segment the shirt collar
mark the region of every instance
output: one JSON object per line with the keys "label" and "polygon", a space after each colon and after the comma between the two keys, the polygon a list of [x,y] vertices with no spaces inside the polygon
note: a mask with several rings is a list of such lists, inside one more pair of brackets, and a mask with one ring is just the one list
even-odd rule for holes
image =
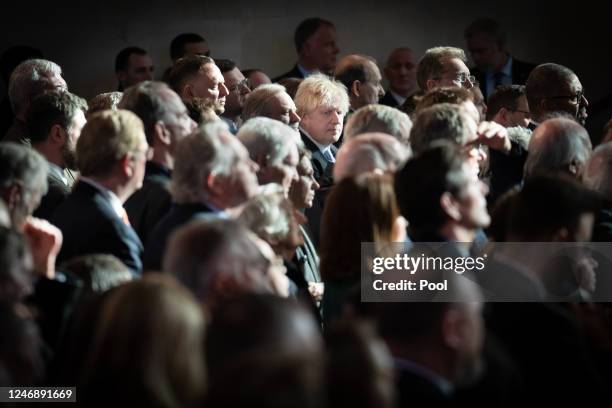
{"label": "shirt collar", "polygon": [[316,70],[314,71],[309,71],[307,70],[298,63],[296,65],[298,69],[302,74],[304,78],[306,78],[316,72]]}
{"label": "shirt collar", "polygon": [[100,192],[108,199],[113,209],[120,218],[123,218],[125,210],[121,201],[112,191],[106,188],[97,182],[89,178],[80,176],[80,181],[83,181],[97,189]]}
{"label": "shirt collar", "polygon": [[49,172],[53,174],[55,177],[60,179],[64,184],[64,185],[68,186],[68,180],[65,174],[63,169],[55,164],[50,162],[48,162],[48,164]]}
{"label": "shirt collar", "polygon": [[394,92],[392,89],[389,89],[388,91],[394,99],[395,99],[399,106],[403,105],[407,98]]}
{"label": "shirt collar", "polygon": [[322,153],[323,153],[331,148],[331,145],[324,145],[320,143],[313,139],[314,138],[310,136],[307,131],[305,131],[301,126],[300,129],[308,139],[312,141]]}

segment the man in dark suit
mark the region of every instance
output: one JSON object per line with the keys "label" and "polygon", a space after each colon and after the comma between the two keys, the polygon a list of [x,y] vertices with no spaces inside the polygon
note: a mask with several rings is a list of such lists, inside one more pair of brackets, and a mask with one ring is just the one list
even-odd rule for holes
{"label": "man in dark suit", "polygon": [[355,111],[364,106],[378,103],[379,99],[384,95],[384,90],[382,86],[382,76],[374,58],[366,55],[355,54],[351,54],[342,58],[339,62],[334,72],[335,79],[343,83],[348,90],[351,111]]}
{"label": "man in dark suit", "polygon": [[3,141],[11,141],[30,146],[29,136],[27,131],[26,120],[27,113],[32,99],[45,91],[52,90],[67,90],[67,85],[62,75],[61,67],[55,63],[44,59],[32,59],[23,62],[17,66],[11,75],[8,88],[9,97],[15,120],[4,136]]}
{"label": "man in dark suit", "polygon": [[343,129],[343,119],[349,108],[349,100],[346,88],[340,82],[330,79],[323,75],[315,75],[304,80],[300,86],[295,98],[296,107],[301,118],[300,127],[301,138],[305,146],[312,154],[311,160],[315,178],[320,186],[315,196],[313,207],[306,212],[314,243],[318,245],[319,237],[320,221],[325,198],[333,184],[333,169],[337,148],[332,144],[338,141]]}
{"label": "man in dark suit", "polygon": [[41,95],[33,100],[28,115],[28,127],[32,147],[40,153],[47,161],[50,166],[47,178],[48,188],[33,216],[49,220],[56,209],[69,195],[74,181],[68,171],[76,169],[76,144],[82,129],[86,122],[84,114],[87,107],[86,101],[66,91],[52,91]]}
{"label": "man in dark suit", "polygon": [[134,112],[143,122],[148,144],[153,148],[153,156],[146,164],[143,187],[130,196],[125,205],[130,222],[138,234],[142,242],[146,243],[151,232],[160,219],[169,211],[171,205],[170,182],[171,173],[175,162],[174,153],[177,143],[197,128],[195,122],[190,118],[184,105],[179,96],[164,83],[151,81],[146,81],[131,87],[126,90],[118,107]]}
{"label": "man in dark suit", "polygon": [[389,83],[389,87],[384,95],[378,103],[392,107],[398,108],[404,104],[408,98],[418,90],[416,79],[417,62],[411,49],[403,47],[393,50],[389,56],[384,70],[384,74]]}
{"label": "man in dark suit", "polygon": [[472,22],[466,29],[464,35],[473,60],[476,66],[470,72],[475,76],[480,85],[483,95],[488,98],[497,86],[515,84],[524,85],[531,71],[536,65],[515,59],[508,52],[506,48],[506,36],[500,26],[499,22],[489,18],[484,18]]}
{"label": "man in dark suit", "polygon": [[133,274],[140,274],[142,267],[141,256],[143,247],[140,240],[129,223],[123,204],[130,195],[142,186],[146,161],[150,151],[146,139],[142,122],[134,113],[124,110],[99,112],[90,117],[77,143],[77,161],[82,175],[69,197],[59,206],[51,220],[62,231],[64,238],[63,246],[58,257],[58,263],[80,255],[103,253],[114,255],[126,265]]}
{"label": "man in dark suit", "polygon": [[295,66],[289,71],[273,79],[273,82],[277,82],[282,79],[287,78],[305,78],[316,71],[328,74],[333,72],[336,62],[336,57],[339,51],[336,41],[336,33],[335,26],[329,21],[319,18],[310,18],[301,22],[297,28],[294,35],[294,42],[298,56],[298,60]]}
{"label": "man in dark suit", "polygon": [[247,150],[229,131],[227,124],[217,121],[206,125],[182,140],[178,143],[175,156],[176,160],[171,185],[173,203],[169,213],[161,220],[152,232],[146,246],[144,257],[145,270],[160,270],[168,239],[177,228],[195,219],[228,218],[226,211],[243,203],[258,192],[257,172],[258,166],[250,160]]}

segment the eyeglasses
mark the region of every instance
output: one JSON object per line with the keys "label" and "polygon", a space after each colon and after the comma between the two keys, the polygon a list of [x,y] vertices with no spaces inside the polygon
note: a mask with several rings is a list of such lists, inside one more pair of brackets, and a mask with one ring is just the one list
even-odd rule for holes
{"label": "eyeglasses", "polygon": [[512,112],[516,112],[523,113],[527,119],[531,117],[531,113],[528,111],[526,111],[518,109],[507,109]]}
{"label": "eyeglasses", "polygon": [[[468,73],[462,72],[457,74],[452,78],[462,84],[464,84],[468,82],[469,81],[472,85],[475,84],[476,80],[475,76],[467,74]],[[443,78],[441,77],[437,77],[433,79],[439,80]]]}
{"label": "eyeglasses", "polygon": [[568,99],[571,103],[576,104],[577,104],[581,103],[584,97],[584,89],[575,94],[576,95],[563,95],[559,96],[545,97],[545,99]]}
{"label": "eyeglasses", "polygon": [[228,87],[228,91],[231,93],[236,93],[238,92],[245,87],[249,89],[250,90],[251,89],[250,85],[250,81],[246,78],[231,87]]}

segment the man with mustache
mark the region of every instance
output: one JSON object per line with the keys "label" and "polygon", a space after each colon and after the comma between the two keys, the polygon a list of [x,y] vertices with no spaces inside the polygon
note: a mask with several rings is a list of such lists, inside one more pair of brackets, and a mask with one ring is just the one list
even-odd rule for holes
{"label": "man with mustache", "polygon": [[70,170],[76,170],[76,144],[86,120],[84,115],[87,105],[85,101],[79,97],[66,91],[52,91],[41,95],[33,100],[27,121],[32,147],[46,159],[49,164],[49,171],[47,177],[49,187],[34,215],[39,218],[50,219],[54,211],[68,196],[74,182],[74,177]]}

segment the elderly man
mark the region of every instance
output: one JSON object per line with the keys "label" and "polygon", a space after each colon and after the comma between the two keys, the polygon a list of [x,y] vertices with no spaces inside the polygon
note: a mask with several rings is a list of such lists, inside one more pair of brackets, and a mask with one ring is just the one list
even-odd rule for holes
{"label": "elderly man", "polygon": [[67,90],[67,86],[66,82],[62,77],[62,71],[59,65],[53,62],[42,59],[33,59],[22,62],[12,73],[9,81],[8,94],[15,117],[15,122],[5,135],[3,141],[10,141],[30,145],[29,137],[27,132],[26,119],[30,104],[33,98],[49,90]]}
{"label": "elderly man", "polygon": [[217,114],[222,114],[225,109],[226,99],[229,93],[228,89],[225,85],[225,80],[221,72],[215,63],[211,58],[197,55],[182,58],[176,61],[169,75],[169,84],[178,95],[182,98],[185,103],[189,103],[199,107],[210,107],[214,109]]}
{"label": "elderly man", "polygon": [[196,124],[188,115],[187,110],[178,95],[165,84],[160,82],[146,81],[127,89],[119,105],[120,108],[132,111],[143,121],[148,144],[153,150],[152,158],[146,163],[143,187],[137,191],[126,201],[125,206],[131,224],[138,234],[142,242],[146,243],[149,235],[157,223],[169,210],[171,205],[170,182],[171,173],[175,163],[175,151],[177,143],[196,129]]}
{"label": "elderly man", "polygon": [[[32,292],[33,285],[31,271],[35,272],[37,276],[51,279],[55,278],[55,260],[62,244],[62,233],[47,221],[31,217],[33,211],[37,206],[47,187],[47,164],[44,158],[34,150],[14,143],[0,143],[0,212],[8,212],[8,219],[2,219],[3,239],[13,235],[22,242],[21,233],[25,238],[29,251],[24,251],[23,243],[18,251],[20,259],[10,259],[10,263],[16,265],[18,269],[10,269],[6,262],[2,264],[3,268],[0,272],[0,298],[20,301]],[[7,230],[10,225],[17,234]],[[3,254],[10,248],[2,247]]]}
{"label": "elderly man", "polygon": [[64,243],[58,259],[60,262],[81,255],[104,253],[114,255],[126,265],[133,274],[140,274],[142,268],[141,257],[143,248],[140,239],[129,223],[123,204],[132,193],[142,187],[146,161],[150,156],[142,121],[134,113],[124,110],[104,111],[94,114],[86,124],[77,143],[77,162],[81,176],[69,197],[58,207],[51,221],[63,231]]}
{"label": "elderly man", "polygon": [[380,71],[373,58],[365,55],[352,54],[346,56],[341,59],[336,67],[334,74],[335,79],[341,82],[348,90],[351,111],[354,111],[364,106],[378,103],[379,99],[384,95],[384,90],[381,83],[382,79]]}
{"label": "elderly man", "polygon": [[301,119],[300,128],[302,139],[307,149],[311,151],[314,176],[321,187],[316,193],[314,206],[306,211],[312,233],[313,240],[318,243],[320,223],[325,197],[333,183],[333,167],[337,150],[333,144],[339,140],[343,127],[343,119],[349,108],[349,101],[346,89],[340,82],[332,80],[320,74],[307,78],[300,84],[295,98],[295,102]]}
{"label": "elderly man", "polygon": [[489,18],[482,18],[471,23],[466,29],[464,34],[468,49],[476,66],[471,70],[479,83],[483,94],[488,98],[498,86],[516,84],[520,85],[524,84],[535,65],[515,59],[507,50],[506,35],[497,21]]}
{"label": "elderly man", "polygon": [[238,68],[235,62],[227,59],[219,59],[214,62],[219,68],[224,78],[225,84],[229,93],[226,98],[225,109],[221,116],[222,120],[227,123],[232,134],[236,134],[241,123],[240,119],[244,106],[246,98],[251,91],[249,82]]}
{"label": "elderly man", "polygon": [[242,204],[258,192],[257,176],[258,166],[251,160],[245,147],[230,133],[225,123],[218,121],[207,124],[178,143],[175,155],[175,167],[172,175],[171,188],[173,205],[169,212],[157,225],[151,234],[145,249],[144,262],[146,270],[160,270],[168,238],[175,229],[192,220],[200,218],[223,218],[228,216],[227,211]]}
{"label": "elderly man", "polygon": [[409,48],[402,47],[392,51],[389,56],[384,70],[384,74],[389,84],[389,88],[380,102],[381,104],[396,108],[402,106],[410,96],[411,96],[417,91],[416,74],[417,63],[414,56],[413,51]]}
{"label": "elderly man", "polygon": [[362,107],[350,116],[346,123],[344,130],[344,135],[345,143],[363,133],[376,132],[380,132],[385,133],[394,137],[404,145],[409,148],[409,142],[410,132],[412,128],[412,122],[409,116],[397,109],[382,105],[374,104]]}
{"label": "elderly man", "polygon": [[28,126],[32,147],[45,157],[49,165],[48,182],[48,192],[42,199],[39,208],[34,212],[34,216],[49,220],[55,210],[67,197],[70,193],[74,180],[71,170],[76,170],[76,144],[86,120],[84,114],[87,106],[84,100],[66,91],[52,91],[39,96],[32,103],[28,116]]}
{"label": "elderly man", "polygon": [[288,196],[290,187],[298,179],[297,168],[299,159],[298,146],[299,136],[288,126],[268,118],[261,117],[251,119],[244,124],[236,136],[248,150],[250,158],[257,164],[259,169],[257,173],[259,184],[276,183],[282,186],[285,196]]}
{"label": "elderly man", "polygon": [[584,126],[588,115],[586,109],[589,104],[584,94],[584,90],[577,76],[573,71],[566,67],[558,64],[550,63],[545,63],[537,66],[530,74],[526,83],[526,94],[532,118],[536,125],[558,112],[564,112]]}
{"label": "elderly man", "polygon": [[131,86],[141,82],[153,79],[154,67],[152,59],[144,49],[137,47],[131,46],[120,51],[116,57],[115,64],[115,71],[118,82],[118,91],[122,91]]}
{"label": "elderly man", "polygon": [[384,133],[363,133],[347,142],[339,149],[336,164],[334,167],[334,181],[338,182],[344,178],[353,177],[365,172],[389,173],[393,173],[404,165],[409,156],[409,150],[406,146],[401,144],[398,140]]}
{"label": "elderly man", "polygon": [[470,73],[469,69],[466,65],[466,58],[465,53],[462,49],[453,47],[435,47],[427,50],[419,62],[417,70],[417,82],[421,91],[426,92],[437,87],[448,86],[452,86],[463,87],[468,89],[473,87],[475,79]]}
{"label": "elderly man", "polygon": [[316,72],[321,72],[329,75],[333,72],[336,62],[336,57],[339,51],[336,41],[336,33],[335,26],[329,21],[319,18],[310,18],[301,22],[295,31],[294,42],[298,56],[298,61],[292,70],[281,75],[272,81],[277,82],[285,78],[306,78]]}
{"label": "elderly man", "polygon": [[247,97],[243,109],[241,118],[244,123],[253,117],[262,116],[277,120],[291,127],[297,132],[299,132],[300,117],[297,113],[297,109],[293,100],[286,91],[284,86],[277,84],[264,84],[255,89]]}
{"label": "elderly man", "polygon": [[533,133],[529,145],[528,154],[523,175],[527,178],[538,173],[564,173],[580,179],[592,151],[592,146],[588,133],[581,125],[570,119],[562,118],[548,119],[540,124]]}

